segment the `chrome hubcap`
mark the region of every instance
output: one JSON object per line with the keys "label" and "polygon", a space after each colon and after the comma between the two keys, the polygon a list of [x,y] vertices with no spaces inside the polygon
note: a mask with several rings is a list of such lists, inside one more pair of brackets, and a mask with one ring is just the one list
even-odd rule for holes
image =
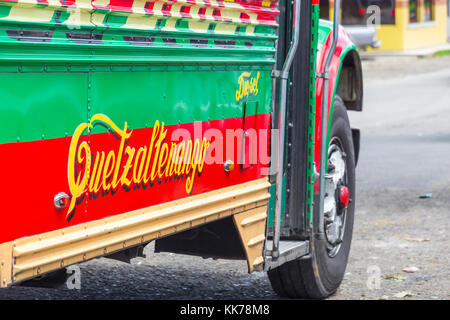
{"label": "chrome hubcap", "polygon": [[342,148],[342,144],[339,139],[335,137],[330,142],[328,153],[328,170],[326,176],[326,191],[324,201],[324,226],[327,242],[327,249],[329,257],[335,257],[339,251],[343,240],[345,229],[345,223],[347,207],[346,208],[347,203],[343,204],[341,198],[342,190],[348,191],[347,187],[346,160],[346,155]]}

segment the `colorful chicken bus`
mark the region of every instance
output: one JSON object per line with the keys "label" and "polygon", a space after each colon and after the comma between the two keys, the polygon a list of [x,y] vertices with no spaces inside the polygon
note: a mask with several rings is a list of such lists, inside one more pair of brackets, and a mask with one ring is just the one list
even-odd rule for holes
{"label": "colorful chicken bus", "polygon": [[60,272],[68,266],[99,257],[127,260],[140,255],[144,246],[155,240],[155,252],[169,252],[217,258],[247,260],[249,272],[266,271],[275,291],[281,296],[322,298],[334,293],[342,280],[350,249],[355,201],[355,169],[359,147],[359,131],[350,127],[347,110],[362,111],[362,75],[359,55],[345,31],[335,22],[320,21],[318,0],[14,0],[0,0],[0,175],[1,179],[0,274],[1,287],[21,284]]}

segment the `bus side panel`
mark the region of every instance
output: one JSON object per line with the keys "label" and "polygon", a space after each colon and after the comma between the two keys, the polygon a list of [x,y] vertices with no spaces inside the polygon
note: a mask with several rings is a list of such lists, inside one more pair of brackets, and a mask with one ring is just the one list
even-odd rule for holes
{"label": "bus side panel", "polygon": [[[214,190],[264,177],[268,163],[255,162],[249,169],[242,169],[240,165],[242,148],[244,123],[256,122],[252,129],[260,129],[268,133],[270,126],[270,113],[271,83],[270,72],[214,71],[196,71],[192,72],[153,72],[118,74],[110,73],[97,73],[91,75],[91,100],[90,117],[100,114],[106,115],[122,130],[126,122],[130,137],[126,139],[121,152],[120,140],[102,126],[97,126],[91,131],[90,142],[92,155],[105,153],[105,158],[112,150],[116,161],[121,156],[121,167],[117,176],[117,186],[113,192],[106,192],[107,184],[101,186],[97,196],[90,194],[88,202],[88,219],[96,219]],[[251,96],[236,99],[242,73],[250,80],[257,79],[258,92]],[[249,100],[258,101],[259,108],[244,117],[244,104]],[[231,159],[235,164],[235,170],[227,173],[224,169],[224,162]],[[112,173],[111,187],[114,185],[114,173]],[[103,176],[108,169],[103,168]],[[257,139],[253,145],[257,147]],[[267,142],[266,135],[263,142]],[[269,152],[266,148],[262,151]]]}
{"label": "bus side panel", "polygon": [[[253,210],[253,214],[261,214],[267,204],[269,183],[267,178],[269,161],[272,85],[271,72],[275,59],[279,9],[276,3],[258,0],[209,1],[176,3],[169,0],[150,2],[135,0],[52,2],[44,5],[23,0],[0,1],[0,98],[0,158],[1,194],[0,259],[7,261],[0,267],[1,287],[66,266],[120,250],[219,219]],[[234,171],[223,163],[228,160],[235,164]],[[259,236],[256,248],[263,248]],[[253,158],[255,163],[240,163]],[[251,150],[257,155],[249,157]]]}
{"label": "bus side panel", "polygon": [[[64,214],[54,208],[53,198],[58,192],[68,190],[67,167],[67,155],[73,131],[79,123],[87,121],[87,74],[81,73],[52,74],[48,73],[0,73],[0,96],[2,100],[0,107],[0,155],[1,181],[0,185],[1,207],[0,242],[5,242],[23,236],[35,234],[61,227],[67,224]],[[80,203],[79,210],[84,211],[84,205]]]}
{"label": "bus side panel", "polygon": [[[269,71],[218,71],[214,72],[155,72],[55,74],[2,74],[4,85],[0,90],[8,103],[2,104],[3,120],[0,166],[4,169],[1,190],[3,201],[4,222],[0,228],[1,242],[50,231],[213,190],[261,178],[267,174],[268,160],[268,141],[270,125],[271,80]],[[244,145],[257,156],[249,167],[241,168],[244,122],[256,131]],[[243,74],[249,79],[258,79],[253,94],[239,98],[239,82]],[[54,207],[54,195],[63,192],[71,197],[70,205],[61,211]],[[40,83],[39,88],[22,91],[16,88],[20,79],[23,84]],[[224,169],[225,160],[232,160],[237,168],[228,174]],[[251,100],[256,108],[247,108],[244,118],[244,105],[250,105]]]}

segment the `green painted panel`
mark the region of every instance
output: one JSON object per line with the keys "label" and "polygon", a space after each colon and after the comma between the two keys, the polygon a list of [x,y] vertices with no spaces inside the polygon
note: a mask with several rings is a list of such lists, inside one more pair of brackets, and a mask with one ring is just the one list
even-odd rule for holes
{"label": "green painted panel", "polygon": [[[2,100],[0,107],[0,143],[56,138],[72,135],[76,127],[88,119],[88,106],[91,114],[104,113],[120,126],[127,122],[129,128],[137,128],[152,127],[156,120],[163,121],[168,125],[239,117],[243,116],[242,102],[249,98],[259,103],[258,114],[271,113],[271,79],[269,71],[213,71],[211,67],[208,71],[118,72],[64,73],[0,73],[0,96]],[[258,78],[257,86],[258,92],[236,101],[236,91],[240,89],[239,78],[244,75],[250,80]],[[33,67],[29,70],[24,65],[21,70],[34,71]]]}
{"label": "green painted panel", "polygon": [[[272,227],[274,226],[274,222],[276,201],[276,184],[272,184],[269,190],[271,196],[269,200],[268,211],[268,224],[271,228]],[[282,193],[281,214],[281,226],[283,226],[285,215],[286,193],[285,191],[286,187],[286,177],[284,174],[283,178],[282,187]]]}
{"label": "green painted panel", "polygon": [[[47,25],[21,24],[12,24],[7,27],[3,26],[4,21],[0,21],[0,61],[35,61],[51,63],[58,62],[91,62],[108,63],[113,62],[124,63],[137,62],[175,64],[198,63],[233,64],[272,64],[274,60],[276,35],[273,28],[269,29],[272,33],[254,34],[244,34],[214,35],[213,33],[199,34],[184,30],[149,32],[141,32],[124,28],[113,29],[109,28],[100,33],[93,33],[89,28],[69,29],[60,26],[49,28],[52,24]],[[120,25],[120,16],[117,19],[110,17],[112,25]],[[59,14],[58,19],[63,20],[67,18],[64,14]]]}
{"label": "green painted panel", "polygon": [[54,42],[34,42],[2,41],[0,51],[0,61],[56,63],[66,62],[77,63],[147,63],[170,64],[192,64],[196,63],[211,64],[274,64],[274,49],[261,47],[246,48],[242,46],[226,49],[211,45],[200,48],[196,48],[189,44],[181,43],[176,46],[171,46],[155,39],[152,45],[134,46],[125,42],[113,42],[107,45],[100,46],[88,43],[82,44],[78,43]]}
{"label": "green painted panel", "polygon": [[[83,6],[74,11],[74,6],[60,6],[56,4],[31,6],[24,1],[17,3],[0,1],[0,62],[85,63],[110,63],[199,64],[261,64],[270,65],[274,63],[275,43],[277,36],[276,9],[265,6],[258,8],[259,13],[254,12],[256,8],[241,8],[234,4],[198,4],[195,10],[204,9],[205,19],[198,19],[198,17],[180,14],[180,7],[176,5],[172,6],[170,1],[154,12],[150,9],[143,14],[143,2],[127,9],[129,2],[120,8],[121,12]],[[238,18],[245,11],[256,15],[249,21],[245,18]],[[221,9],[226,16],[221,19]]]}
{"label": "green painted panel", "polygon": [[[243,115],[242,102],[236,100],[236,91],[240,89],[239,78],[248,73],[241,71],[206,71],[204,72],[146,72],[124,73],[90,73],[90,79],[91,89],[89,94],[91,110],[90,115],[101,113],[108,115],[115,123],[122,125],[126,120],[130,129],[138,128],[151,127],[156,120],[164,121],[166,125],[240,117]],[[249,79],[255,79],[259,76],[257,85],[258,93],[250,98],[261,106],[256,112],[260,114],[271,112],[271,99],[272,83],[269,71],[252,71],[249,75]]]}
{"label": "green painted panel", "polygon": [[77,125],[86,121],[87,114],[86,110],[87,92],[87,74],[65,74],[59,73],[23,74],[2,73],[0,77],[0,95],[1,99],[0,110],[0,143],[20,141],[26,141],[62,137],[66,135],[70,136]]}
{"label": "green painted panel", "polygon": [[308,118],[309,118],[308,125],[308,131],[307,154],[308,152],[306,171],[307,169],[306,177],[307,181],[306,188],[306,227],[312,226],[312,221],[314,206],[313,200],[314,198],[314,171],[315,137],[315,121],[316,99],[316,85],[315,87],[316,79],[316,66],[319,38],[319,31],[320,26],[319,19],[319,5],[313,5],[312,8],[311,31],[311,49],[310,72],[309,106],[311,106]]}

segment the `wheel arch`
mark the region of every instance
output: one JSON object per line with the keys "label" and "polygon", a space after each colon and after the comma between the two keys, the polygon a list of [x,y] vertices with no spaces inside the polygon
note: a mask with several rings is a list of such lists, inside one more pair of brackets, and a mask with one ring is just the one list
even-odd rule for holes
{"label": "wheel arch", "polygon": [[351,46],[346,53],[341,56],[339,70],[337,76],[338,81],[337,82],[334,89],[335,94],[339,95],[342,99],[347,110],[362,111],[363,105],[363,81],[361,60],[358,51]]}
{"label": "wheel arch", "polygon": [[[330,129],[336,94],[339,96],[343,95],[342,99],[347,111],[362,111],[363,107],[363,78],[361,60],[357,47],[353,43],[341,25],[339,32],[339,39],[330,64],[329,77],[328,100],[328,134]],[[314,158],[315,162],[316,170],[320,171],[320,130],[322,119],[322,114],[321,110],[322,106],[323,90],[323,78],[316,78],[316,105],[315,128],[315,154]],[[332,29],[329,23],[321,21],[322,32],[323,34],[319,39],[319,54],[317,62],[317,69],[319,73],[323,71],[326,56],[330,50],[332,38]],[[359,150],[359,130],[355,129],[353,133],[355,138],[354,140],[356,160],[358,160]],[[329,133],[327,139],[329,141]]]}
{"label": "wheel arch", "polygon": [[[363,111],[363,81],[361,59],[356,48],[350,47],[346,53],[341,56],[339,70],[337,76],[337,82],[334,89],[334,95],[338,95],[341,99],[347,110],[356,111]],[[352,128],[352,132],[355,157],[355,165],[358,165],[360,146],[360,130],[357,128]],[[333,105],[330,105],[330,116],[332,111]]]}

